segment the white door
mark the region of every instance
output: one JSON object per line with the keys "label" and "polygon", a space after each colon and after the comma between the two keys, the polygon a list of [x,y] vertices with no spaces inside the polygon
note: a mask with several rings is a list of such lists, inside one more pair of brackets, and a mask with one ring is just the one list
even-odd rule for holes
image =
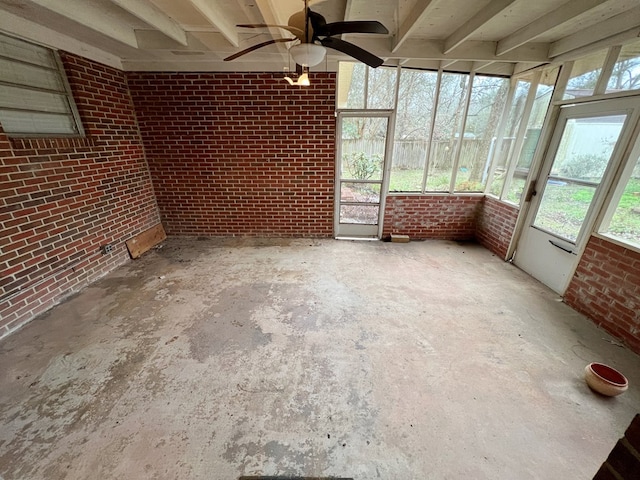
{"label": "white door", "polygon": [[336,177],[335,237],[340,238],[380,238],[382,231],[382,221],[384,212],[384,196],[387,186],[387,173],[388,139],[391,114],[387,112],[365,113],[343,112],[338,115],[338,135]]}
{"label": "white door", "polygon": [[637,114],[637,100],[617,99],[563,107],[538,178],[523,232],[517,244],[514,263],[561,295],[566,289],[594,225],[595,219],[602,204],[605,191],[611,181],[612,171],[619,161],[629,140]]}

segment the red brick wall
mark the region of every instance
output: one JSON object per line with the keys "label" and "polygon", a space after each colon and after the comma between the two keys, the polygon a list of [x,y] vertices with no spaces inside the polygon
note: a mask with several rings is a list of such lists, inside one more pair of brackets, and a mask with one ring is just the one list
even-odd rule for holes
{"label": "red brick wall", "polygon": [[[108,272],[129,259],[124,242],[132,236],[156,224],[159,217],[133,107],[123,73],[81,58],[65,54],[63,60],[86,133],[86,138],[9,139],[0,129],[0,337],[52,306],[65,296]],[[99,251],[100,245],[114,243],[115,252],[103,256]]]}
{"label": "red brick wall", "polygon": [[466,195],[429,194],[425,195],[387,195],[382,236],[387,237],[391,234],[398,234],[407,235],[415,239],[426,239],[470,240],[475,238],[477,217],[482,201],[482,195]]}
{"label": "red brick wall", "polygon": [[476,237],[479,243],[503,259],[506,259],[507,253],[511,239],[513,235],[517,218],[519,211],[517,207],[503,202],[490,196],[486,196],[483,201],[478,218]]}
{"label": "red brick wall", "polygon": [[333,217],[335,134],[335,73],[312,73],[312,87],[292,87],[282,80],[281,74],[263,73],[168,74],[164,73],[129,73],[128,80],[136,108],[161,214],[167,232],[174,235],[331,236],[333,232]]}
{"label": "red brick wall", "polygon": [[616,337],[626,342],[634,352],[640,353],[640,254],[600,238],[592,236],[589,241],[575,273],[564,296],[565,303],[589,317]]}

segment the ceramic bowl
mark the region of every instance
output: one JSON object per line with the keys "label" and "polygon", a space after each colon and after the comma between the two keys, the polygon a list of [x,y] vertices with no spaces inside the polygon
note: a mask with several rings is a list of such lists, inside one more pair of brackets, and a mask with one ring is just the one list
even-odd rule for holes
{"label": "ceramic bowl", "polygon": [[593,362],[586,366],[585,371],[585,378],[586,382],[590,388],[599,393],[608,396],[615,396],[620,394],[628,389],[628,381],[624,375],[610,366],[600,363]]}

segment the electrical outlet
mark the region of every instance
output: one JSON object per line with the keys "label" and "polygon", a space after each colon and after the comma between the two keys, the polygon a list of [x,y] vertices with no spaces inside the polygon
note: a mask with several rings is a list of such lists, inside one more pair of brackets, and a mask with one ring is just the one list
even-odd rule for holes
{"label": "electrical outlet", "polygon": [[104,244],[106,245],[102,245],[100,248],[102,254],[105,255],[112,253],[114,249],[114,246],[111,244]]}

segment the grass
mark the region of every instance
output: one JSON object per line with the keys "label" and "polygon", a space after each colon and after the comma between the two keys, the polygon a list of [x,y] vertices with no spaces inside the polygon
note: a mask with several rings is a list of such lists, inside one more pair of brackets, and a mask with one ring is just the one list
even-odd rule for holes
{"label": "grass", "polygon": [[[595,190],[591,187],[567,184],[569,185],[549,185],[545,192],[545,196],[536,221],[537,225],[575,241]],[[614,215],[611,220],[609,227],[605,232],[640,245],[640,179],[631,179],[625,189]]]}

